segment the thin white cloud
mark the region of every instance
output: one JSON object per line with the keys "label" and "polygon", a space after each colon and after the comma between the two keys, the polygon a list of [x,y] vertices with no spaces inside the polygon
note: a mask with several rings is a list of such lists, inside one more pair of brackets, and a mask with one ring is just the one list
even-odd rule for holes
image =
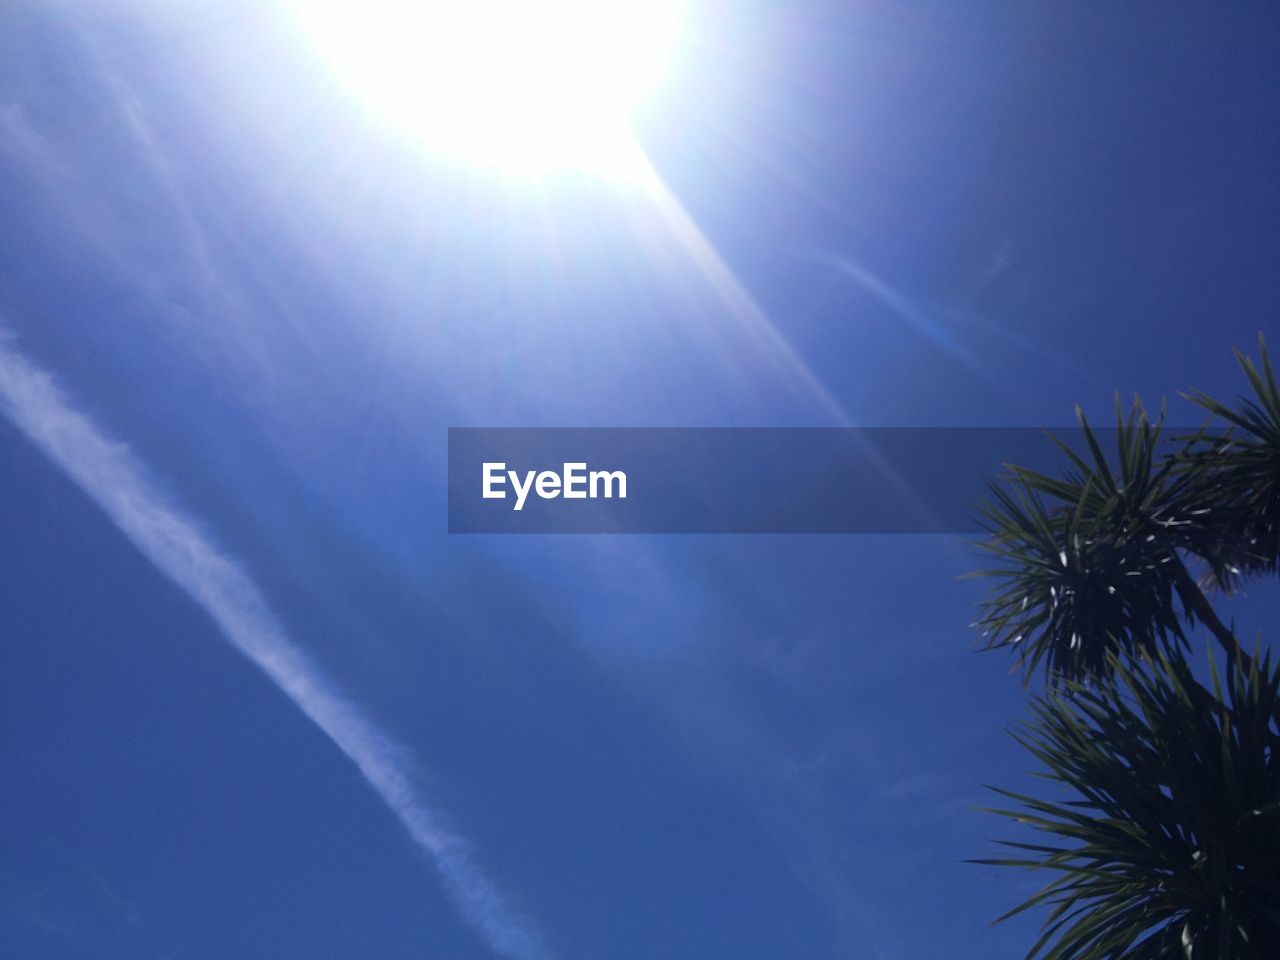
{"label": "thin white cloud", "polygon": [[0,410],[88,496],[158,569],[210,615],[230,643],[266,674],[359,769],[368,783],[406,828],[413,840],[430,855],[456,908],[497,954],[516,960],[545,960],[553,955],[538,930],[477,866],[467,841],[442,824],[439,816],[419,795],[405,761],[406,751],[365,716],[287,635],[254,582],[233,559],[219,549],[197,521],[169,502],[147,475],[145,467],[124,444],[108,437],[88,416],[73,407],[49,375],[20,355],[0,328]]}

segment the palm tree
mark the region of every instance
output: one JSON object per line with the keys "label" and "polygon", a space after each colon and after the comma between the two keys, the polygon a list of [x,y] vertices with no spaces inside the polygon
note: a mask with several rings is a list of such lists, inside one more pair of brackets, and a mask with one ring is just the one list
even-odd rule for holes
{"label": "palm tree", "polygon": [[1065,683],[1066,696],[1053,692],[1035,698],[1032,720],[1014,736],[1046,766],[1045,776],[1063,786],[1073,799],[1050,801],[1004,790],[996,791],[1020,806],[992,811],[1053,837],[1051,842],[1005,841],[1021,855],[977,862],[1050,871],[1053,881],[1005,917],[1039,906],[1052,907],[1041,937],[1028,954],[1051,960],[1122,958],[1129,960],[1274,960],[1280,953],[1280,736],[1271,720],[1280,696],[1280,675],[1266,656],[1247,673],[1239,666],[1228,670],[1225,694],[1215,672],[1212,693],[1196,682],[1183,658],[1160,655],[1147,671],[1116,659],[1111,678],[1100,684]]}
{"label": "palm tree", "polygon": [[1219,533],[1217,544],[1208,539],[1198,552],[1210,566],[1219,586],[1230,590],[1234,576],[1276,572],[1280,567],[1280,393],[1264,340],[1260,337],[1261,368],[1239,351],[1235,353],[1253,391],[1253,399],[1244,399],[1236,410],[1198,391],[1188,397],[1233,428],[1218,438],[1207,439],[1194,451],[1189,470],[1200,479],[1200,499],[1217,504],[1222,516],[1216,527]]}
{"label": "palm tree", "polygon": [[[1249,655],[1209,600],[1207,590],[1228,594],[1249,577],[1274,575],[1280,565],[1280,392],[1263,340],[1259,362],[1236,352],[1253,394],[1233,408],[1198,392],[1190,395],[1212,418],[1193,436],[1163,438],[1163,413],[1153,423],[1137,400],[1126,413],[1117,408],[1117,453],[1111,462],[1085,418],[1078,413],[1087,449],[1082,455],[1061,443],[1067,465],[1061,477],[1010,466],[1003,486],[993,485],[984,516],[991,536],[983,547],[997,565],[980,573],[998,580],[978,619],[988,648],[1011,650],[1026,679],[1043,667],[1047,690],[1034,700],[1032,721],[1016,735],[1072,800],[1045,800],[1000,790],[1022,807],[998,812],[1054,836],[1054,844],[1013,843],[1023,856],[982,862],[1048,869],[1055,879],[1009,915],[1040,905],[1053,906],[1042,937],[1027,956],[1058,960],[1111,960],[1157,958],[1244,960],[1280,957],[1280,677],[1269,656]],[[1196,624],[1204,625],[1226,653],[1225,695],[1211,655],[1212,692],[1196,680],[1185,658]]]}
{"label": "palm tree", "polygon": [[[977,574],[1000,580],[977,620],[989,648],[1016,648],[1016,662],[1028,675],[1042,665],[1049,685],[1105,675],[1112,655],[1148,657],[1187,646],[1186,626],[1203,623],[1232,659],[1249,660],[1231,629],[1220,619],[1203,590],[1207,583],[1229,593],[1244,576],[1276,572],[1280,553],[1280,392],[1264,341],[1260,337],[1261,368],[1236,351],[1255,395],[1235,409],[1197,392],[1190,397],[1227,425],[1214,432],[1212,422],[1192,436],[1163,441],[1163,412],[1153,424],[1137,399],[1126,414],[1117,406],[1117,455],[1112,466],[1084,415],[1076,408],[1088,452],[1083,456],[1058,440],[1069,464],[1060,478],[1010,465],[1005,486],[994,485],[982,513],[991,538],[981,546],[998,564]],[[1207,572],[1203,583],[1192,576],[1188,563],[1202,565]]]}

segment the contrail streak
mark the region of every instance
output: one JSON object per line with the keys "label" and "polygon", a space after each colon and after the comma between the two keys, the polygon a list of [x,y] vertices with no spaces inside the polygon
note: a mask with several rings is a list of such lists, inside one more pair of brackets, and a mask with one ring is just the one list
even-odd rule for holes
{"label": "contrail streak", "polygon": [[171,504],[148,478],[146,469],[125,445],[108,437],[84,414],[73,407],[48,375],[10,347],[0,328],[0,410],[107,514],[120,531],[165,575],[206,611],[232,645],[265,673],[350,760],[419,846],[431,856],[453,904],[498,955],[518,960],[548,960],[552,955],[541,934],[478,867],[464,838],[449,830],[418,794],[406,763],[404,749],[364,716],[360,709],[331,683],[313,661],[286,634],[254,582],[231,557],[220,551],[194,519]]}

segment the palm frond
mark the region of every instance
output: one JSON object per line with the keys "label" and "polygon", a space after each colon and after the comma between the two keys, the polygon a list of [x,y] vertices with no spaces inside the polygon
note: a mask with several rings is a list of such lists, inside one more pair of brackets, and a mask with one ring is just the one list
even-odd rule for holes
{"label": "palm frond", "polygon": [[983,605],[976,626],[983,630],[987,648],[1012,648],[1026,676],[1042,667],[1050,684],[1103,674],[1113,654],[1152,656],[1187,643],[1179,608],[1178,555],[1189,522],[1186,492],[1194,482],[1161,449],[1162,418],[1153,424],[1137,400],[1125,413],[1117,404],[1116,453],[1114,466],[1082,412],[1076,410],[1088,451],[1080,453],[1058,440],[1069,465],[1058,478],[1010,465],[1002,484],[992,484],[981,516],[990,537],[979,547],[996,560],[995,567],[977,573],[1001,581]]}
{"label": "palm frond", "polygon": [[1197,552],[1208,564],[1220,586],[1229,590],[1237,577],[1249,574],[1274,573],[1280,568],[1280,391],[1264,338],[1259,336],[1260,359],[1258,363],[1237,349],[1236,356],[1253,393],[1233,407],[1196,390],[1187,397],[1229,426],[1228,431],[1215,435],[1203,434],[1193,439],[1184,469],[1198,487],[1198,496],[1217,516],[1204,543],[1197,544]]}
{"label": "palm frond", "polygon": [[1280,675],[1267,656],[1250,667],[1228,667],[1225,686],[1215,671],[1212,691],[1197,682],[1181,655],[1162,653],[1146,665],[1114,659],[1106,680],[1088,685],[1073,682],[1034,698],[1033,719],[1014,734],[1070,799],[1047,800],[1020,793],[997,791],[1016,807],[992,811],[1054,839],[1048,842],[1007,841],[1019,855],[977,862],[1049,871],[1053,878],[1042,890],[1005,916],[1035,908],[1050,908],[1042,936],[1027,955],[1052,960],[1115,960],[1135,958],[1245,960],[1280,957],[1280,731],[1273,717],[1280,702]]}

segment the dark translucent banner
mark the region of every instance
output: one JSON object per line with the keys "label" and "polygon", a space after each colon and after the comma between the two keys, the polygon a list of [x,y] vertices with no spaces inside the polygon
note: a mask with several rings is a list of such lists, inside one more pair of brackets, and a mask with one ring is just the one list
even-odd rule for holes
{"label": "dark translucent banner", "polygon": [[[1049,431],[1082,454],[1087,450],[1079,429],[997,428],[453,428],[449,430],[448,514],[451,533],[979,533],[977,504],[984,498],[986,482],[999,476],[1006,462],[1057,474],[1066,466],[1066,457],[1048,436]],[[1100,430],[1097,436],[1109,454],[1114,450],[1114,431]]]}

